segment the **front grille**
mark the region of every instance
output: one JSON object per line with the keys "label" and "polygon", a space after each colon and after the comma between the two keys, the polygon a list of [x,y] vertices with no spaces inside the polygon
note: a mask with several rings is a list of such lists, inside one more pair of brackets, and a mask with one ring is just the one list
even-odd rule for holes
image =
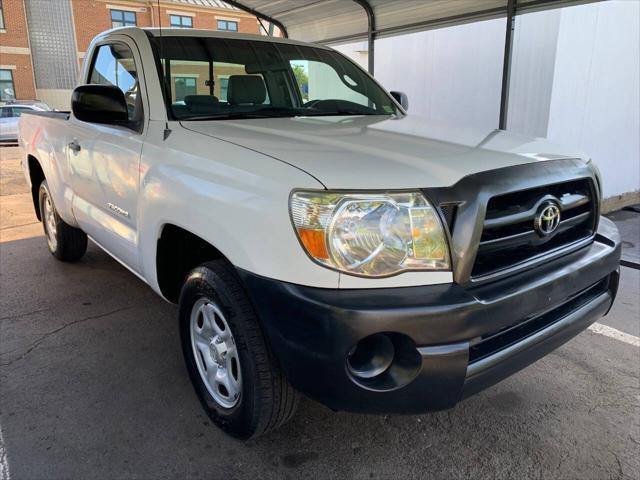
{"label": "front grille", "polygon": [[439,205],[440,212],[441,212],[444,219],[450,231],[452,231],[455,220],[458,204],[456,203],[444,203]]}
{"label": "front grille", "polygon": [[[488,203],[481,238],[471,276],[476,278],[496,273],[535,258],[543,256],[593,236],[596,222],[596,198],[591,180],[585,178],[498,195],[491,198]],[[535,228],[534,223],[542,208],[551,202],[560,207],[560,221],[554,233],[544,236]]]}
{"label": "front grille", "polygon": [[471,364],[496,353],[515,344],[555,323],[601,295],[609,289],[610,275],[595,284],[568,298],[560,305],[549,311],[537,314],[516,324],[482,336],[475,340],[469,348],[469,363]]}

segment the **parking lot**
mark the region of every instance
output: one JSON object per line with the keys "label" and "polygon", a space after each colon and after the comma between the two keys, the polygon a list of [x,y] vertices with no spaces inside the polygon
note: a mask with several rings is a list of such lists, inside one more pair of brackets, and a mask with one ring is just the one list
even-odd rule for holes
{"label": "parking lot", "polygon": [[382,417],[333,412],[310,400],[303,400],[294,421],[273,434],[245,443],[228,438],[209,423],[189,382],[180,351],[175,307],[158,298],[146,285],[93,244],[79,264],[61,264],[48,253],[19,164],[19,150],[13,146],[0,148],[1,228],[0,249],[0,479],[119,478],[549,478],[636,479],[640,477],[640,272],[637,268],[640,230],[640,214],[625,210],[614,215],[624,234],[627,267],[622,267],[620,293],[612,312],[599,323],[616,329],[589,330],[534,365],[448,411],[418,416]]}

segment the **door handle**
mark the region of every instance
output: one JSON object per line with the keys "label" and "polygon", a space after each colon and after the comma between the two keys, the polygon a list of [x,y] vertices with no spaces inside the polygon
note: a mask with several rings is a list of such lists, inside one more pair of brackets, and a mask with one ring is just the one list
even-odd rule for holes
{"label": "door handle", "polygon": [[74,140],[68,144],[69,149],[77,153],[78,152],[81,150],[81,147],[77,140]]}

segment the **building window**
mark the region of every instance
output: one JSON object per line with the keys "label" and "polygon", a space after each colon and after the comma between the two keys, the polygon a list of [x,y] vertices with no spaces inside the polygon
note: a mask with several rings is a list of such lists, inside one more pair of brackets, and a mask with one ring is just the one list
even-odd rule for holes
{"label": "building window", "polygon": [[117,10],[111,10],[111,14],[112,26],[114,28],[118,27],[131,26],[137,26],[136,16],[136,12]]}
{"label": "building window", "polygon": [[171,27],[178,28],[193,28],[192,19],[190,16],[174,15],[170,15],[170,23]]}
{"label": "building window", "polygon": [[196,77],[174,77],[175,101],[184,101],[185,96],[197,95]]}
{"label": "building window", "polygon": [[221,20],[217,20],[217,28],[218,30],[231,31],[238,31],[238,22],[234,21]]}
{"label": "building window", "polygon": [[0,0],[0,30],[4,30],[5,28],[4,17],[2,0]]}
{"label": "building window", "polygon": [[0,101],[7,101],[15,99],[15,91],[12,72],[11,70],[6,70],[2,69],[4,70],[0,70]]}
{"label": "building window", "polygon": [[228,84],[229,80],[228,76],[226,77],[222,77],[219,79],[220,89],[220,99],[226,102],[227,100]]}

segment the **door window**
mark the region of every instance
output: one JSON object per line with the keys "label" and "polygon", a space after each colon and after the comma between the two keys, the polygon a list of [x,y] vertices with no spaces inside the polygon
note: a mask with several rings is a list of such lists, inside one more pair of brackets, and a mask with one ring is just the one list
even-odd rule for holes
{"label": "door window", "polygon": [[211,89],[210,85],[208,81],[210,68],[209,62],[203,61],[171,61],[167,68],[170,70],[171,81],[168,83],[170,88],[170,94],[174,105],[181,109],[185,109],[185,97],[191,97],[187,100],[193,100],[198,106],[198,108],[203,108],[201,103],[210,97]]}
{"label": "door window", "polygon": [[137,71],[132,53],[127,45],[120,43],[114,43],[100,46],[95,54],[92,68],[89,77],[89,84],[112,85],[119,87],[125,95],[128,111],[128,116],[130,121],[138,121],[142,120],[142,103],[139,88],[139,84]]}
{"label": "door window", "polygon": [[[231,108],[228,102],[228,88],[230,76],[237,75],[244,76],[249,75],[246,70],[245,65],[234,63],[176,59],[165,62],[164,66],[171,80],[168,84],[170,88],[171,104],[173,113],[180,118],[193,114],[202,115],[216,115],[226,112]],[[268,90],[265,95],[263,105],[270,105],[270,100]],[[264,78],[258,74],[264,82]]]}
{"label": "door window", "polygon": [[[233,75],[247,75],[247,73],[244,65],[231,63],[219,62],[214,62],[214,75],[215,95],[219,98],[221,102],[227,102],[229,97],[227,97],[229,77]],[[265,103],[269,102],[267,97]]]}

